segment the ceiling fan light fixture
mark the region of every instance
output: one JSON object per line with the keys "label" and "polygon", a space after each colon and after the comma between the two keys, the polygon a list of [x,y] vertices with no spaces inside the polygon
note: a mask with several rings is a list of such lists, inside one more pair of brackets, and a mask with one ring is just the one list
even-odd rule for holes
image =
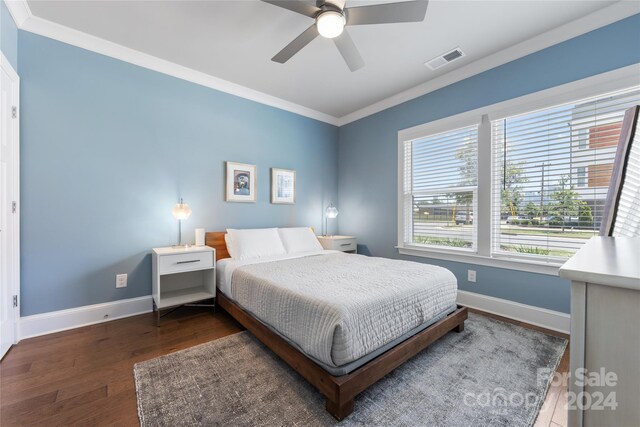
{"label": "ceiling fan light fixture", "polygon": [[336,11],[330,10],[321,13],[316,19],[316,23],[317,29],[320,35],[326,38],[334,38],[342,34],[346,21],[343,13]]}

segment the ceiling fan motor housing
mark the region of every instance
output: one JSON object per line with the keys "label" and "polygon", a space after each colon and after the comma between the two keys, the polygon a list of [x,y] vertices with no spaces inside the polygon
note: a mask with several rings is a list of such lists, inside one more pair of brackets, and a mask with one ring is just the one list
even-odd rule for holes
{"label": "ceiling fan motor housing", "polygon": [[345,14],[342,10],[331,7],[323,6],[321,10],[316,17],[316,24],[319,34],[326,38],[334,38],[340,35],[343,31],[346,24]]}

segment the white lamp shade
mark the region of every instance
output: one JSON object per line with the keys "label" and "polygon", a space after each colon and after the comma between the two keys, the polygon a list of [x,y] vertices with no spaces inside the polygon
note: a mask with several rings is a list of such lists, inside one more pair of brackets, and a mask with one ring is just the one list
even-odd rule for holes
{"label": "white lamp shade", "polygon": [[336,207],[331,204],[326,209],[326,217],[332,219],[337,217],[338,215],[338,211]]}
{"label": "white lamp shade", "polygon": [[317,28],[320,35],[326,38],[334,38],[338,36],[343,32],[345,24],[345,20],[344,15],[336,11],[326,11],[319,15],[316,22]]}
{"label": "white lamp shade", "polygon": [[183,220],[188,218],[191,215],[192,211],[188,204],[182,202],[181,198],[180,203],[176,204],[172,210],[172,213],[175,219],[179,220]]}

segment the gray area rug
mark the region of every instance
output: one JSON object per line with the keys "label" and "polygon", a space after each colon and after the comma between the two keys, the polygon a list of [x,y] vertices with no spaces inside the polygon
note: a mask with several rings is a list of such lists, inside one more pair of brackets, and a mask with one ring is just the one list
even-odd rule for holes
{"label": "gray area rug", "polygon": [[566,340],[471,313],[462,333],[451,332],[361,394],[356,399],[354,413],[339,423],[325,411],[323,396],[246,331],[188,349],[137,364],[134,368],[140,422],[142,426],[289,426],[468,426],[532,426],[545,396],[551,375],[557,366],[566,346]]}

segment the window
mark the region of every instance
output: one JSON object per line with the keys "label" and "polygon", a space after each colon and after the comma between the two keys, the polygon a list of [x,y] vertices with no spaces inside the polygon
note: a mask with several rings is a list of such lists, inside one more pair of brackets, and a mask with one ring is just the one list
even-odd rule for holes
{"label": "window", "polygon": [[587,167],[578,167],[577,170],[577,186],[580,187],[584,187],[586,184],[586,177],[587,173],[586,171]]}
{"label": "window", "polygon": [[[562,105],[492,121],[492,140],[495,154],[494,199],[493,254],[549,260],[563,260],[574,254],[584,242],[598,233],[600,225],[622,122],[625,110],[639,101],[640,91],[636,89]],[[589,136],[586,149],[576,149],[571,137],[575,128]]]}
{"label": "window", "polygon": [[591,237],[598,235],[625,109],[640,103],[640,87],[637,82],[637,66],[619,70],[431,122],[398,132],[398,249],[401,254],[456,261],[556,275],[559,266]]}
{"label": "window", "polygon": [[471,251],[476,247],[476,226],[474,220],[476,213],[477,187],[477,151],[478,125],[473,125],[404,142],[404,162],[405,166],[404,195],[405,215],[404,244],[410,244]]}
{"label": "window", "polygon": [[572,134],[577,132],[578,144],[578,149],[583,150],[581,149],[585,149],[588,147],[589,137],[589,129],[584,128],[580,128],[576,131],[572,130]]}

